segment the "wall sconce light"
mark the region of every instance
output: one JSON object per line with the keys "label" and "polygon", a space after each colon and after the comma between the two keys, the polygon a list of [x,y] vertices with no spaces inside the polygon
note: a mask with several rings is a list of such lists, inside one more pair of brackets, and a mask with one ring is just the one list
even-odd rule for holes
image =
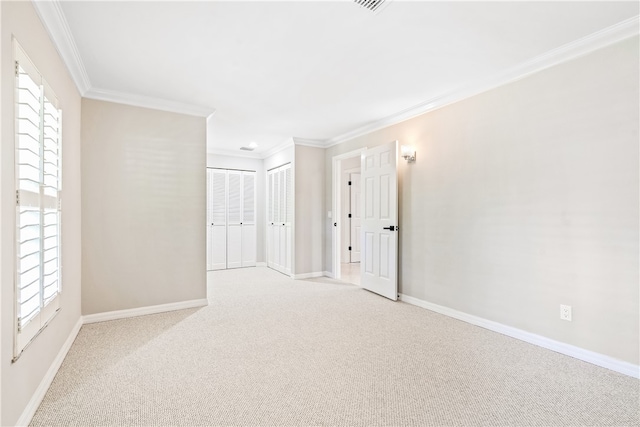
{"label": "wall sconce light", "polygon": [[408,162],[414,162],[416,158],[416,154],[414,149],[411,146],[403,145],[401,147],[401,156]]}

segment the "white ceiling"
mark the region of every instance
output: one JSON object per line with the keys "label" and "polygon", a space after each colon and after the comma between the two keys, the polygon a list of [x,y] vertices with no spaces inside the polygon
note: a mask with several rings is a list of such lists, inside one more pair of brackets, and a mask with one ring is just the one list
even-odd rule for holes
{"label": "white ceiling", "polygon": [[98,94],[161,100],[198,107],[201,112],[214,111],[208,150],[237,150],[255,140],[259,145],[257,152],[265,152],[292,137],[331,142],[341,135],[476,82],[481,82],[559,47],[638,15],[638,2],[420,2],[391,1],[376,15],[347,0],[340,1],[238,2],[62,2],[60,7],[90,84],[87,96]]}

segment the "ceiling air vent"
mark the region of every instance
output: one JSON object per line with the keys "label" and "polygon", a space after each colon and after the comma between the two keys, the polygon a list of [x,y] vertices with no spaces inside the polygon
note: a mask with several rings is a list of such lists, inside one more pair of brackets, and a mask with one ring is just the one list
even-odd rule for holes
{"label": "ceiling air vent", "polygon": [[254,151],[254,148],[250,147],[241,147],[240,150],[249,151]]}
{"label": "ceiling air vent", "polygon": [[360,6],[365,8],[373,12],[374,12],[378,11],[383,3],[385,3],[385,0],[354,0],[354,2]]}

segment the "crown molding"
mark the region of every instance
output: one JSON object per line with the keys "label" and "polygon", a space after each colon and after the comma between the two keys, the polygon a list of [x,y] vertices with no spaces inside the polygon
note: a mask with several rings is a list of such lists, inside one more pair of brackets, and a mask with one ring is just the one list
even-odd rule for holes
{"label": "crown molding", "polygon": [[32,3],[39,17],[50,36],[55,46],[67,68],[81,96],[84,96],[91,86],[89,78],[81,58],[70,29],[58,0],[44,1],[34,1]]}
{"label": "crown molding", "polygon": [[639,34],[639,16],[635,16],[612,26],[603,29],[554,49],[508,69],[489,78],[466,85],[432,98],[426,101],[402,111],[369,123],[363,126],[324,141],[324,148],[333,146],[352,139],[410,119],[420,115],[518,80],[537,72],[568,61],[621,41]]}
{"label": "crown molding", "polygon": [[306,146],[310,147],[319,148],[324,148],[327,146],[325,140],[308,139],[293,137],[293,143],[296,145]]}
{"label": "crown molding", "polygon": [[85,93],[84,97],[92,99],[117,103],[140,107],[153,109],[171,112],[209,118],[215,111],[213,108],[167,100],[158,98],[107,90],[97,89],[92,88]]}
{"label": "crown molding", "polygon": [[240,150],[222,149],[216,148],[211,149],[207,149],[207,154],[234,157],[246,158],[260,160],[265,157],[260,153]]}
{"label": "crown molding", "polygon": [[101,89],[93,88],[83,63],[72,33],[65,17],[59,0],[39,1],[32,0],[32,5],[50,36],[56,48],[67,68],[81,96],[88,98],[120,103],[130,105],[198,116],[208,117],[216,111],[212,108],[204,107],[156,98],[130,94]]}
{"label": "crown molding", "polygon": [[216,148],[208,149],[207,154],[235,157],[256,159],[263,160],[295,145],[294,138],[288,138],[288,139],[266,151],[262,152],[250,152],[246,151]]}
{"label": "crown molding", "polygon": [[295,145],[294,138],[289,138],[272,148],[266,151],[262,154],[262,159],[265,159],[274,155],[282,151]]}

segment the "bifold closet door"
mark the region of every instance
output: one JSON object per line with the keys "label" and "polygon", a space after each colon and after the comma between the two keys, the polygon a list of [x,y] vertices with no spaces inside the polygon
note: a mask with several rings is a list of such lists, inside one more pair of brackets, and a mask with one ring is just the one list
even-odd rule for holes
{"label": "bifold closet door", "polygon": [[268,234],[268,266],[283,273],[290,275],[292,271],[292,240],[293,204],[293,186],[291,165],[287,164],[268,172],[268,220],[267,224]]}
{"label": "bifold closet door", "polygon": [[207,169],[207,270],[215,270],[231,268],[256,266],[256,210],[255,203],[256,197],[255,190],[256,172],[216,169]]}
{"label": "bifold closet door", "polygon": [[227,234],[227,268],[237,268],[242,266],[242,172],[238,171],[228,171],[228,187]]}
{"label": "bifold closet door", "polygon": [[242,172],[242,209],[241,232],[241,263],[242,267],[250,267],[256,265],[256,237],[257,233],[256,226],[256,207],[255,203],[256,197],[256,172]]}
{"label": "bifold closet door", "polygon": [[226,172],[213,169],[207,169],[207,199],[207,208],[207,270],[214,270],[225,269],[227,264],[227,249],[226,198],[227,176]]}

